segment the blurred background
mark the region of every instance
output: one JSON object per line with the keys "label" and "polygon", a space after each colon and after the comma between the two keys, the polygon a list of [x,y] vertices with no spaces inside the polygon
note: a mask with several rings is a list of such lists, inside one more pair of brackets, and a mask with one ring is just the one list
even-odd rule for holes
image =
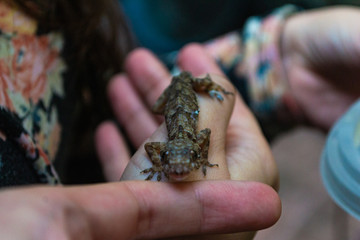
{"label": "blurred background", "polygon": [[271,144],[272,150],[280,172],[280,194],[283,209],[281,218],[276,225],[268,229],[261,231],[256,235],[255,240],[300,240],[304,239],[315,240],[360,240],[360,222],[353,218],[347,214],[335,204],[326,191],[321,179],[319,162],[326,139],[326,134],[316,129],[305,127],[298,127],[275,138]]}
{"label": "blurred background", "polygon": [[338,5],[354,5],[360,6],[360,0],[293,0],[289,1],[279,0],[273,0],[269,1],[263,0],[160,0],[145,1],[147,0],[119,0],[124,10],[135,39],[139,45],[150,49],[160,56],[179,49],[185,44],[192,41],[203,42],[217,37],[228,32],[242,29],[245,21],[252,16],[265,16],[275,9],[288,4],[293,4],[305,10],[327,6]]}

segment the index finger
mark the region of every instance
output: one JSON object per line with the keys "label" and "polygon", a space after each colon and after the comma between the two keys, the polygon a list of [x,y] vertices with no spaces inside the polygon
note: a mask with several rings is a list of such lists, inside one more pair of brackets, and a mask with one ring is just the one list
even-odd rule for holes
{"label": "index finger", "polygon": [[221,181],[198,182],[189,184],[184,183],[178,184],[170,184],[154,182],[132,181],[87,187],[76,187],[68,189],[68,193],[84,210],[93,233],[100,239],[144,239],[152,239],[165,237],[212,233],[226,233],[258,230],[268,227],[276,222],[280,214],[280,201],[275,191],[267,185],[253,182]]}

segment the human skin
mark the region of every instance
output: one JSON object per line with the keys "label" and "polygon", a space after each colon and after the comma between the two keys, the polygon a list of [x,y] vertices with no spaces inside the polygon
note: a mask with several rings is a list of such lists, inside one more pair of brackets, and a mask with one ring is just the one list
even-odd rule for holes
{"label": "human skin", "polygon": [[287,20],[285,24],[281,43],[283,63],[291,93],[300,110],[297,114],[298,118],[304,120],[308,123],[315,126],[328,131],[336,121],[360,95],[360,86],[358,83],[360,76],[360,47],[359,43],[360,29],[360,9],[356,7],[330,7],[318,10],[308,11],[294,15]]}
{"label": "human skin", "polygon": [[[219,102],[204,95],[199,96],[200,113],[199,120],[199,130],[208,127],[212,130],[210,142],[209,157],[209,162],[219,164],[219,167],[208,168],[206,178],[200,170],[190,174],[186,181],[203,180],[221,180],[250,182],[255,181],[264,183],[276,189],[278,182],[277,170],[270,149],[261,132],[253,116],[231,84],[226,79],[214,61],[199,44],[190,44],[181,51],[178,62],[183,69],[192,72],[195,77],[210,73],[213,80],[235,95],[226,95],[223,102]],[[167,136],[165,124],[160,125],[163,119],[152,114],[149,109],[161,93],[169,84],[171,77],[163,65],[148,51],[144,49],[138,49],[131,53],[126,62],[126,74],[116,75],[109,86],[110,102],[114,103],[113,108],[119,122],[123,126],[135,147],[139,149],[131,159],[125,150],[124,141],[113,123],[107,122],[99,127],[97,137],[98,151],[105,167],[105,174],[111,180],[118,180],[120,175],[122,180],[137,179],[144,180],[147,175],[140,174],[141,170],[148,168],[151,164],[143,147],[143,142],[154,141],[165,141]],[[249,239],[253,238],[253,232],[233,235],[217,235],[197,236],[190,239]],[[155,131],[151,137],[150,134]]]}
{"label": "human skin", "polygon": [[[164,237],[180,235],[214,233],[212,232],[223,233],[237,231],[246,231],[264,228],[274,223],[278,218],[280,209],[279,200],[275,191],[263,184],[225,181],[213,182],[200,182],[192,184],[179,184],[175,186],[166,183],[142,181],[127,181],[125,182],[111,183],[87,186],[65,187],[34,187],[5,190],[0,191],[0,235],[2,239],[32,239],[37,240],[62,239],[156,239]],[[191,214],[184,214],[184,209],[191,210]]]}
{"label": "human skin", "polygon": [[[226,127],[235,99],[229,98],[222,104],[217,103],[213,109],[213,100],[204,98],[203,102],[211,107],[205,115],[222,115],[217,126],[221,131],[213,134],[213,148],[227,148],[219,153],[218,158],[224,158],[224,153],[233,151],[233,155],[228,155],[229,161],[221,159],[221,166],[207,175],[208,181],[175,184],[161,182],[135,181],[145,176],[139,174],[139,167],[129,167],[124,171],[124,163],[130,160],[126,146],[113,124],[106,122],[100,126],[97,132],[97,147],[104,165],[115,158],[117,165],[111,164],[116,182],[103,184],[70,187],[64,186],[51,187],[35,186],[0,190],[0,237],[6,239],[154,239],[182,236],[202,236],[208,234],[217,237],[221,234],[253,231],[269,227],[278,220],[281,210],[280,200],[275,190],[270,186],[260,182],[268,182],[276,187],[277,177],[275,173],[272,177],[257,176],[257,164],[264,160],[254,158],[254,162],[246,160],[247,154],[254,157],[263,152],[270,155],[265,158],[269,162],[260,167],[264,172],[268,166],[275,166],[270,152],[250,112],[240,104],[237,113],[241,120],[241,125],[235,121],[236,127],[250,128],[249,132],[239,136],[230,135],[235,139],[250,139],[242,142],[245,148],[238,153],[232,144],[224,144],[223,131]],[[253,176],[253,181],[238,181],[229,179],[236,172],[227,170],[228,165],[234,167],[247,167],[247,175],[240,177]],[[147,164],[144,160],[145,152],[142,147],[132,158],[132,163]],[[158,127],[158,121],[152,115],[143,115],[144,124],[153,124],[154,129]],[[155,139],[163,138],[166,133],[161,127],[150,137]],[[132,126],[143,134],[151,134],[146,127],[136,124]],[[129,179],[119,182],[115,173],[127,172]],[[233,88],[222,76],[215,78],[219,81],[223,81],[224,87]],[[151,67],[151,63],[137,63],[138,67]],[[112,84],[118,84],[116,79],[120,79],[121,84],[128,83],[117,77]],[[260,151],[252,152],[255,143]],[[238,155],[243,163],[235,162]],[[152,117],[154,122],[148,121],[147,117]],[[133,136],[135,141],[144,141]],[[106,173],[110,181],[111,172]],[[211,180],[213,177],[225,180]],[[200,47],[196,46],[194,50],[198,51]],[[121,111],[122,115],[130,113]],[[140,113],[140,107],[135,113]],[[199,51],[197,55],[203,57]],[[250,174],[252,168],[255,172]],[[126,89],[123,84],[121,89]],[[276,169],[271,170],[276,173]],[[156,94],[151,95],[155,98]]]}

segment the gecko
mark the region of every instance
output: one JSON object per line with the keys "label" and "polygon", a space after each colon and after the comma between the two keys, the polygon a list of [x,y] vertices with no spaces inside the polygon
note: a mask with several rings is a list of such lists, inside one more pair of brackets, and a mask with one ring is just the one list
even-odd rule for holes
{"label": "gecko", "polygon": [[157,180],[160,181],[163,173],[169,179],[182,180],[192,171],[201,168],[205,177],[207,167],[211,167],[218,166],[218,164],[211,164],[208,160],[208,151],[209,147],[211,130],[207,128],[197,131],[198,120],[199,116],[199,107],[196,92],[207,92],[211,98],[215,98],[221,102],[224,99],[221,93],[225,95],[232,94],[219,85],[213,82],[209,74],[202,78],[195,78],[188,72],[184,71],[178,75],[173,77],[171,83],[161,95],[152,107],[152,112],[164,115],[168,134],[168,142],[149,142],[145,143],[144,147],[153,165],[153,166],[140,172],[143,174],[150,173],[145,180],[150,180],[157,174]]}

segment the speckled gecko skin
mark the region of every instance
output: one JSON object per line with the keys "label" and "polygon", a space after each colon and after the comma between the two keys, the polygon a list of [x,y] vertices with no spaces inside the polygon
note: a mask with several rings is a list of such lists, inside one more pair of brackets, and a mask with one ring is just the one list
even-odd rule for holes
{"label": "speckled gecko skin", "polygon": [[160,181],[163,174],[169,179],[170,175],[172,179],[181,180],[185,178],[191,171],[196,170],[202,167],[203,174],[206,175],[206,167],[219,166],[216,164],[211,164],[208,160],[208,151],[209,147],[211,130],[207,128],[197,132],[199,109],[196,92],[207,92],[213,98],[223,101],[221,93],[226,94],[233,94],[228,92],[219,85],[213,82],[209,75],[204,78],[195,78],[188,72],[182,72],[180,75],[173,77],[171,84],[162,94],[154,105],[152,110],[156,113],[165,115],[165,119],[168,133],[168,142],[149,142],[145,144],[145,149],[153,165],[152,167],[144,170],[140,173],[150,173],[145,180],[151,180],[157,173],[157,180]]}

